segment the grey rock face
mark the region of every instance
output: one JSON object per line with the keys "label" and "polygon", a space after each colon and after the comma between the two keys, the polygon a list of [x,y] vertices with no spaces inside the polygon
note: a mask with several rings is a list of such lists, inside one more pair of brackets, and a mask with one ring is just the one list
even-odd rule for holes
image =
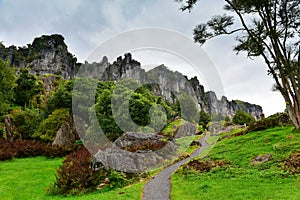
{"label": "grey rock face", "polygon": [[108,66],[105,71],[102,80],[113,80],[117,81],[123,78],[132,78],[144,84],[150,82],[155,83],[156,87],[153,88],[154,92],[158,95],[163,97],[171,102],[175,103],[174,94],[179,93],[183,91],[193,96],[197,101],[199,105],[199,108],[204,110],[210,114],[217,114],[219,113],[223,115],[232,118],[237,110],[242,110],[246,112],[251,114],[255,119],[259,119],[263,111],[261,106],[237,100],[230,101],[224,96],[219,100],[214,92],[212,91],[205,92],[204,87],[200,84],[198,78],[194,77],[190,79],[178,72],[174,72],[169,70],[165,65],[161,65],[147,72],[143,69],[141,69],[140,64],[132,59],[131,54],[127,53],[124,58],[120,57],[113,64]]}
{"label": "grey rock face", "polygon": [[[149,133],[141,133],[129,132],[125,133],[113,143],[112,147],[106,149],[101,151],[101,150],[94,156],[96,160],[102,164],[107,167],[113,168],[119,171],[129,172],[133,172],[135,173],[144,171],[151,167],[155,165],[161,164],[164,160],[164,159],[150,149],[157,145],[166,144],[162,140],[163,137],[161,136]],[[135,152],[127,151],[133,147],[138,147]]]}
{"label": "grey rock face", "polygon": [[196,126],[193,124],[189,122],[187,122],[182,125],[181,124],[177,130],[176,130],[175,134],[175,138],[179,138],[187,136],[191,136],[196,134]]}
{"label": "grey rock face", "polygon": [[73,55],[68,52],[67,46],[64,42],[63,36],[56,34],[54,34],[49,36],[45,35],[34,39],[33,43],[26,46],[28,47],[19,47],[11,46],[7,48],[2,46],[0,52],[0,57],[10,62],[12,66],[16,66],[17,71],[21,68],[27,67],[31,73],[39,75],[49,74],[53,74],[60,75],[66,79],[71,79],[75,76],[76,72],[76,63],[77,59]]}
{"label": "grey rock face", "polygon": [[165,99],[175,103],[174,94],[183,91],[193,96],[197,101],[200,108],[211,114],[216,114],[220,113],[224,116],[232,117],[237,110],[242,110],[251,114],[254,118],[258,119],[263,112],[260,106],[236,100],[228,101],[226,97],[222,97],[219,101],[216,95],[213,91],[204,92],[204,88],[196,77],[190,79],[178,72],[171,72],[166,66],[161,65],[147,72],[141,68],[141,64],[137,61],[133,59],[131,54],[127,53],[122,57],[118,57],[116,61],[110,64],[106,56],[99,62],[90,63],[86,62],[82,64],[76,62],[77,59],[71,54],[68,51],[67,45],[65,44],[63,36],[55,34],[50,36],[44,35],[34,39],[34,41],[26,47],[19,47],[11,46],[7,48],[0,44],[0,57],[10,62],[12,66],[16,66],[17,70],[25,67],[29,68],[31,73],[40,75],[47,74],[53,74],[60,75],[66,79],[72,79],[76,74],[79,68],[81,75],[89,77],[97,78],[104,81],[117,81],[123,78],[131,78],[137,80],[143,84],[151,82],[155,83],[155,87],[153,87],[155,94],[160,95]]}
{"label": "grey rock face", "polygon": [[142,133],[129,132],[125,133],[114,142],[116,146],[117,146],[122,149],[126,149],[131,147],[135,147],[137,151],[139,149],[155,150],[155,147],[160,147],[164,146],[166,142],[163,141],[163,136],[152,134],[154,133]]}
{"label": "grey rock face", "polygon": [[78,139],[78,136],[75,128],[73,124],[73,117],[71,116],[69,116],[66,120],[61,126],[57,132],[56,135],[56,137],[52,144],[54,145],[69,146],[73,145],[74,144],[76,139]]}
{"label": "grey rock face", "polygon": [[94,156],[96,160],[102,164],[107,167],[113,168],[119,171],[137,173],[142,172],[147,170],[151,167],[158,165],[164,162],[165,161],[154,152],[150,151],[145,151],[131,152],[121,149],[114,145],[110,148],[108,148],[102,151],[100,151]]}

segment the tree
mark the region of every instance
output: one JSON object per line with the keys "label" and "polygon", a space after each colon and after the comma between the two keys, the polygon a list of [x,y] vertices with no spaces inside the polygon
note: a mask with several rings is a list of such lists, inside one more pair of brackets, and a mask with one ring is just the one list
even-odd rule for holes
{"label": "tree", "polygon": [[[300,128],[300,37],[300,0],[224,0],[225,4],[224,11],[233,13],[236,17],[225,15],[214,16],[205,23],[196,26],[194,30],[194,40],[202,45],[209,39],[222,35],[226,35],[237,34],[237,44],[233,49],[238,53],[242,51],[246,52],[249,58],[259,57],[263,58],[268,69],[268,73],[275,79],[275,89],[279,91],[285,100],[287,109],[291,120],[297,129]],[[189,10],[190,12],[199,0],[187,0],[182,7],[182,11]],[[240,22],[235,24],[240,27],[233,26],[236,18]],[[181,2],[184,0],[176,0]]]}
{"label": "tree", "polygon": [[250,114],[245,112],[241,110],[238,110],[233,117],[233,123],[241,125],[245,124],[248,125],[255,121],[255,120]]}
{"label": "tree", "polygon": [[16,103],[25,107],[30,104],[32,100],[36,95],[40,93],[41,89],[41,85],[39,85],[36,77],[30,73],[28,69],[24,68],[25,69],[21,69],[20,74],[16,82],[17,83],[17,87],[15,88],[16,96]]}
{"label": "tree", "polygon": [[2,60],[0,58],[0,115],[6,114],[14,97],[14,93],[13,89],[15,86],[15,80],[16,78],[14,74],[14,69],[10,67],[9,66],[9,65]]}
{"label": "tree", "polygon": [[199,116],[199,125],[201,125],[204,127],[202,128],[207,128],[208,123],[211,121],[211,116],[203,110],[201,110]]}

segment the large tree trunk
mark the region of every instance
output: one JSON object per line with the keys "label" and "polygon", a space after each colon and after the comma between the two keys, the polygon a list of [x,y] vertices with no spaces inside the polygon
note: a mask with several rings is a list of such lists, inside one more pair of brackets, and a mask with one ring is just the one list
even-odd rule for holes
{"label": "large tree trunk", "polygon": [[[282,90],[280,91],[286,103],[286,107],[290,118],[294,126],[298,129],[300,128],[300,105],[299,90],[296,83],[294,81],[293,83],[293,78],[292,76],[291,82],[285,77],[286,78],[282,78]],[[292,88],[291,86],[292,84]]]}

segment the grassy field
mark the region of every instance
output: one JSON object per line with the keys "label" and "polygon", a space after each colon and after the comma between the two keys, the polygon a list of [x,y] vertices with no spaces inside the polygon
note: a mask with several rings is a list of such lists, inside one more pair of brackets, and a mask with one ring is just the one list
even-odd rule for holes
{"label": "grassy field", "polygon": [[0,200],[11,200],[16,199],[21,200],[50,199],[66,199],[91,200],[95,199],[116,200],[139,200],[142,193],[142,188],[145,183],[139,183],[132,186],[101,193],[97,192],[83,196],[75,197],[50,196],[46,194],[47,187],[54,182],[56,170],[61,163],[63,159],[47,159],[43,157],[37,157],[33,158],[29,158],[15,159],[11,161],[0,162]]}
{"label": "grassy field", "polygon": [[[300,176],[290,175],[286,172],[282,170],[282,162],[294,151],[300,149],[300,133],[292,133],[292,127],[286,127],[284,128],[274,128],[263,131],[250,133],[246,135],[229,139],[225,139],[217,143],[209,153],[209,157],[215,160],[225,160],[230,161],[230,165],[222,168],[216,168],[207,173],[201,173],[186,169],[180,169],[177,173],[172,176],[172,191],[171,195],[173,200],[214,199],[300,199]],[[259,155],[263,155],[268,153],[272,154],[273,160],[255,166],[250,163],[252,159]]]}
{"label": "grassy field", "polygon": [[[179,169],[172,177],[172,188],[171,195],[173,200],[224,199],[300,199],[300,177],[295,175],[290,175],[286,172],[282,170],[282,163],[290,154],[296,150],[300,150],[300,133],[292,133],[292,127],[285,127],[283,128],[274,128],[263,131],[250,133],[246,135],[223,140],[218,142],[204,153],[214,160],[225,160],[230,162],[228,166],[216,168],[207,173],[201,173],[184,168]],[[56,170],[62,162],[62,158],[52,159],[47,159],[43,157],[29,158],[15,159],[11,161],[0,162],[0,199],[31,199],[66,199],[91,200],[95,199],[116,200],[137,200],[141,199],[142,189],[145,183],[143,182],[119,189],[103,192],[98,191],[94,193],[76,197],[72,196],[65,197],[59,196],[51,196],[46,194],[47,188],[50,184],[54,182]],[[272,154],[273,159],[265,163],[255,166],[250,163],[253,158],[266,154]],[[183,139],[179,143],[185,144],[187,140]]]}

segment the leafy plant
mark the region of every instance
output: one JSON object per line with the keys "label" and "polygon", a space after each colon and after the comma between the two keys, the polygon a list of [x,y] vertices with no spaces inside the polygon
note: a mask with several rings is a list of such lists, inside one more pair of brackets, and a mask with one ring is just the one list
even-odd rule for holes
{"label": "leafy plant", "polygon": [[43,120],[38,128],[33,135],[33,138],[39,139],[45,141],[53,141],[55,138],[56,134],[58,130],[62,124],[67,118],[69,115],[69,109],[65,108],[61,108],[61,109],[56,110],[50,115],[49,115],[47,119]]}
{"label": "leafy plant", "polygon": [[255,120],[250,114],[245,112],[241,110],[238,110],[233,117],[233,123],[241,125],[246,124],[248,125],[255,121]]}

